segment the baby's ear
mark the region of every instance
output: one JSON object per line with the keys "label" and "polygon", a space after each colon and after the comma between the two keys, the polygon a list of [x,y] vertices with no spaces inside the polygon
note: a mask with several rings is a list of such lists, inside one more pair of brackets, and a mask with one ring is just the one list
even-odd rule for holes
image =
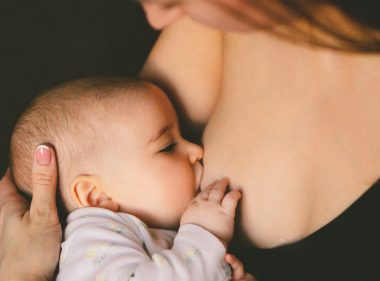
{"label": "baby's ear", "polygon": [[70,187],[70,195],[71,197],[78,207],[95,207],[104,208],[115,212],[119,211],[119,205],[113,200],[103,192],[101,187],[100,182],[96,176],[82,175],[76,178],[72,183]]}

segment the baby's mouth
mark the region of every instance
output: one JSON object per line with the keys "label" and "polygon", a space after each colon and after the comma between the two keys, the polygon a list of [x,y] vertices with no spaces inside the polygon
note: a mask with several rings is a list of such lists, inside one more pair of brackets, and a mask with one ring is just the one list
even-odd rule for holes
{"label": "baby's mouth", "polygon": [[200,185],[203,173],[203,165],[198,161],[193,167],[194,171],[195,181],[195,190],[198,192],[200,188]]}

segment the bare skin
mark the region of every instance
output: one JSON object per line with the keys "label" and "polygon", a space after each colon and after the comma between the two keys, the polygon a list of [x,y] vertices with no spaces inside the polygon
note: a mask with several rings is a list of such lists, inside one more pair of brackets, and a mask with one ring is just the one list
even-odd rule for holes
{"label": "bare skin", "polygon": [[9,170],[6,174],[0,181],[0,243],[1,247],[0,256],[0,280],[27,281],[25,280],[36,281],[51,280],[54,274],[59,255],[61,238],[62,234],[57,212],[55,198],[56,193],[57,171],[54,150],[46,151],[42,156],[39,149],[37,149],[34,157],[32,183],[33,199],[30,205],[18,192],[12,180]]}
{"label": "bare skin", "polygon": [[[380,168],[380,101],[378,88],[380,61],[379,55],[370,56],[346,54],[290,43],[276,38],[269,33],[254,31],[248,34],[221,33],[184,19],[171,24],[180,15],[188,14],[199,21],[224,30],[237,27],[236,31],[244,29],[234,21],[227,21],[228,15],[220,13],[207,1],[144,1],[149,20],[156,29],[170,24],[164,31],[148,59],[141,76],[156,82],[172,92],[172,97],[177,101],[190,123],[200,130],[206,126],[203,136],[203,142],[205,146],[203,187],[217,178],[228,176],[234,188],[242,189],[242,229],[252,242],[260,247],[272,247],[299,240],[314,232],[340,214],[353,202],[377,179]],[[7,231],[19,228],[24,230],[33,225],[33,221],[8,220],[16,216],[28,218],[29,214],[27,204],[15,195],[15,205],[23,207],[16,210],[3,206],[9,195],[0,197],[0,245],[8,245],[9,237],[2,226],[7,225]],[[0,183],[3,194],[9,191],[14,194],[15,188],[7,176]],[[247,1],[235,1],[242,13],[251,13]],[[54,245],[58,250],[60,231],[56,230],[45,236],[56,240]],[[38,275],[51,277],[52,266],[38,270]],[[0,262],[12,259],[13,251],[2,253]],[[34,241],[32,234],[20,235],[19,241]],[[14,273],[22,273],[14,261],[7,263],[17,268]],[[0,275],[12,272],[3,266],[0,270]],[[56,172],[47,171],[48,178],[55,178]],[[148,2],[160,4],[152,11]],[[23,270],[27,273],[33,264],[29,262]],[[50,195],[53,195],[54,183],[50,181]],[[30,276],[18,280],[39,280]],[[51,211],[51,217],[54,222],[57,214]],[[230,1],[220,0],[226,4]]]}
{"label": "bare skin", "polygon": [[149,78],[170,89],[194,125],[207,124],[203,136],[203,143],[205,148],[203,186],[223,176],[228,176],[233,187],[242,190],[242,228],[250,240],[259,247],[267,248],[297,241],[311,234],[338,216],[363,194],[379,176],[380,166],[380,96],[378,88],[380,77],[380,56],[347,54],[288,42],[275,37],[269,33],[255,32],[247,34],[222,34],[185,19],[174,24],[164,32],[142,71],[142,76]]}

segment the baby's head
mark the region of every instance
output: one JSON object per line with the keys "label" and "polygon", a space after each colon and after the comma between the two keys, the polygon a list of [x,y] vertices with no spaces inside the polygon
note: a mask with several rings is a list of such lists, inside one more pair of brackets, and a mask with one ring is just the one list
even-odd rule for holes
{"label": "baby's head", "polygon": [[99,207],[129,213],[137,216],[152,226],[171,228],[176,227],[187,204],[195,195],[202,173],[202,167],[199,162],[203,155],[202,148],[183,139],[180,133],[175,111],[163,91],[148,82],[119,78],[92,78],[66,83],[46,92],[37,98],[20,117],[15,127],[11,142],[11,169],[15,182],[25,192],[31,194],[31,174],[33,151],[41,143],[51,143],[56,149],[59,174],[59,192],[68,211],[83,207]]}

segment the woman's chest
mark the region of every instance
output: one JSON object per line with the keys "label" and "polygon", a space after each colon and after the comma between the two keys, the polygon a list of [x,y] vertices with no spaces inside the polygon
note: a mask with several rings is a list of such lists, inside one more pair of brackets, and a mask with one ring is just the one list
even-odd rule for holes
{"label": "woman's chest", "polygon": [[[239,37],[230,46],[227,38],[224,59],[223,85],[219,101],[205,131],[203,139],[205,148],[204,162],[205,166],[203,185],[221,176],[229,176],[234,187],[241,188],[243,192],[242,209],[243,228],[251,239],[260,246],[269,247],[301,239],[315,231],[338,215],[362,194],[380,175],[380,91],[376,90],[374,84],[380,81],[380,74],[373,65],[360,61],[341,60],[328,53],[320,53],[279,42],[274,45],[265,37],[254,40]],[[367,71],[366,76],[360,73],[363,69]],[[356,69],[348,68],[351,63]]]}

